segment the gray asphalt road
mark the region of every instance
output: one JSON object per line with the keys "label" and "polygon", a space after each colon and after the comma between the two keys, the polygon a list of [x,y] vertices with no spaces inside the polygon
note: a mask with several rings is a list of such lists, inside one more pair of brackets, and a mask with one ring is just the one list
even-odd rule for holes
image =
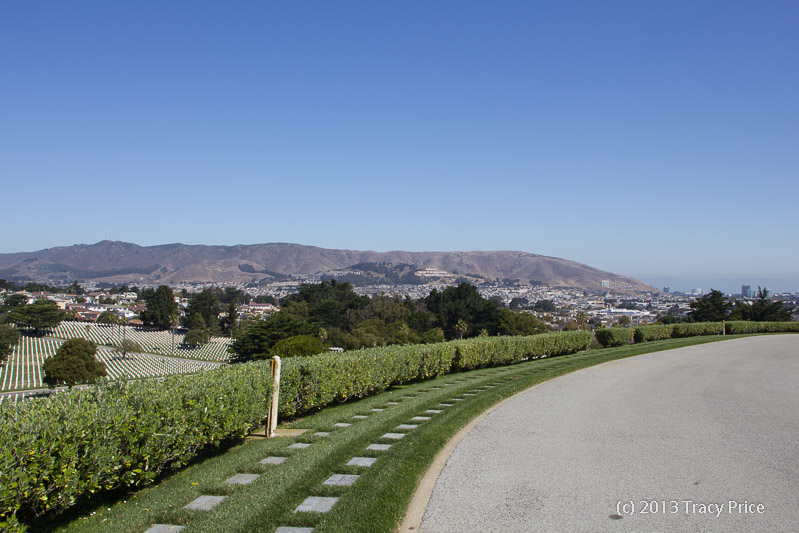
{"label": "gray asphalt road", "polygon": [[600,365],[544,383],[511,399],[479,423],[456,448],[437,481],[422,522],[421,531],[431,533],[474,531],[518,532],[549,531],[799,531],[799,334],[746,338],[645,355]]}

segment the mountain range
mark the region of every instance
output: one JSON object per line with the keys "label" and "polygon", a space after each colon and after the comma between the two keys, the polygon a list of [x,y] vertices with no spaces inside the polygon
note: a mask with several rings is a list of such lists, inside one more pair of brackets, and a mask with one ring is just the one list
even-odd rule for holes
{"label": "mountain range", "polygon": [[146,284],[191,282],[230,283],[249,283],[275,281],[306,276],[367,275],[376,280],[386,280],[375,273],[391,270],[410,273],[425,269],[445,270],[451,278],[466,278],[472,280],[517,280],[521,284],[599,288],[601,281],[607,280],[611,287],[622,287],[635,290],[654,290],[650,286],[636,279],[600,270],[574,261],[515,251],[417,252],[398,251],[382,252],[328,249],[289,243],[276,243],[224,246],[173,244],[148,246],[116,241],[102,241],[95,244],[59,247],[30,252],[0,254],[0,278],[55,283],[70,283],[75,280]]}

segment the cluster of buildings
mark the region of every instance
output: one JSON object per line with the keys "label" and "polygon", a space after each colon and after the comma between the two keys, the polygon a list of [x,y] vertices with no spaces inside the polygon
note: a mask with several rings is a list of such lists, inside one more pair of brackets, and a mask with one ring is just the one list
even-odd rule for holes
{"label": "cluster of buildings", "polygon": [[[701,289],[685,292],[671,292],[667,286],[661,291],[635,291],[627,287],[611,286],[610,282],[603,280],[597,288],[558,287],[539,285],[525,285],[499,280],[481,282],[477,288],[484,297],[514,308],[534,313],[540,318],[562,324],[568,321],[590,319],[595,323],[613,324],[621,320],[634,324],[649,323],[664,315],[682,316],[690,311],[690,303],[703,294]],[[74,319],[94,322],[102,313],[111,312],[127,319],[130,324],[140,324],[137,317],[147,306],[138,300],[135,292],[115,294],[97,290],[90,284],[86,284],[87,293],[79,296],[66,294],[32,293],[22,292],[31,302],[38,298],[47,298],[54,301]],[[353,288],[357,294],[370,296],[383,294],[416,299],[425,298],[433,289],[441,291],[454,284],[455,279],[443,279],[444,271],[428,268],[416,272],[417,276],[429,279],[425,284],[379,284]],[[209,287],[235,287],[253,296],[268,295],[278,300],[298,291],[302,283],[319,282],[318,276],[263,284],[255,287],[243,284],[183,283],[173,287],[177,294],[198,292]],[[267,316],[279,310],[275,304],[253,302],[238,306],[239,316]],[[799,294],[778,294],[775,299],[787,301],[795,308],[799,307]],[[749,285],[742,285],[741,294],[732,296],[745,299],[758,297]],[[188,304],[188,298],[175,297],[179,306],[184,309]],[[543,301],[547,302],[546,306],[535,305]]]}

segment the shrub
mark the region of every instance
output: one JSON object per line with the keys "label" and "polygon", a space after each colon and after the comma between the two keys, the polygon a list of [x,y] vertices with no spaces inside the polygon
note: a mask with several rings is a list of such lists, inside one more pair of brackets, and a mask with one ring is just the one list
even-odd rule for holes
{"label": "shrub", "polygon": [[[184,344],[194,347],[205,344],[210,341],[211,336],[209,332],[205,329],[198,328],[194,328],[189,330],[184,337]],[[201,318],[200,314],[195,316],[197,316]]]}
{"label": "shrub", "polygon": [[281,357],[308,356],[318,354],[324,352],[324,347],[321,340],[317,337],[309,335],[296,335],[278,341],[271,350],[272,355],[276,355]]}
{"label": "shrub", "polygon": [[595,334],[598,341],[605,347],[609,347],[620,346],[633,340],[634,334],[634,330],[629,328],[613,327],[596,330]]}
{"label": "shrub", "polygon": [[727,334],[757,333],[770,332],[799,332],[799,322],[762,322],[740,321],[730,321],[725,324]]}
{"label": "shrub", "polygon": [[660,324],[658,325],[639,326],[634,329],[634,342],[639,343],[672,338],[673,325],[664,325]]}
{"label": "shrub", "polygon": [[677,338],[706,335],[721,335],[724,331],[724,324],[721,322],[700,322],[696,323],[679,323],[673,325],[672,338]]}
{"label": "shrub", "polygon": [[0,403],[0,522],[15,523],[18,513],[23,521],[48,512],[57,512],[72,506],[77,500],[90,494],[123,486],[144,486],[166,468],[184,464],[203,447],[217,445],[224,440],[244,436],[267,415],[271,398],[271,373],[267,363],[227,367],[197,375],[104,384],[84,390],[74,390],[42,400],[26,401],[18,405]]}
{"label": "shrub", "polygon": [[58,349],[54,356],[44,361],[43,366],[44,375],[43,380],[48,386],[53,387],[60,384],[70,386],[80,383],[94,383],[100,378],[107,375],[105,365],[95,358],[97,346],[91,341],[81,338],[73,338],[64,342]]}

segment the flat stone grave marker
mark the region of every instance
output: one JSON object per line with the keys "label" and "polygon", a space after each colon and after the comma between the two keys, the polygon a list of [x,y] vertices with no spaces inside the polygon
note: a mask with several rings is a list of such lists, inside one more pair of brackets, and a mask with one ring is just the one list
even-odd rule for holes
{"label": "flat stone grave marker", "polygon": [[365,449],[369,450],[380,451],[386,451],[392,446],[389,444],[371,444]]}
{"label": "flat stone grave marker", "polygon": [[204,495],[199,497],[185,506],[184,509],[195,510],[208,511],[212,509],[217,505],[227,498],[227,496],[214,496]]}
{"label": "flat stone grave marker", "polygon": [[344,423],[340,422],[333,425],[336,427],[348,427],[352,424],[348,423]]}
{"label": "flat stone grave marker", "polygon": [[382,408],[373,408],[369,410],[375,412],[381,412],[385,410]]}
{"label": "flat stone grave marker", "polygon": [[258,462],[261,464],[268,465],[276,465],[281,464],[286,461],[287,458],[285,457],[270,456]]}
{"label": "flat stone grave marker", "polygon": [[178,532],[184,530],[185,526],[174,525],[160,524],[155,524],[144,532],[146,533],[157,533]]}
{"label": "flat stone grave marker", "polygon": [[366,415],[355,415],[351,418],[356,419],[365,419],[369,417]]}
{"label": "flat stone grave marker", "polygon": [[431,419],[431,417],[427,416],[415,416],[410,419],[413,421],[426,421]]}
{"label": "flat stone grave marker", "polygon": [[311,444],[307,443],[295,443],[289,446],[288,447],[288,448],[295,449],[303,449],[307,448],[311,446]]}
{"label": "flat stone grave marker", "polygon": [[406,434],[402,433],[385,433],[381,438],[385,439],[389,439],[396,440],[403,438]]}
{"label": "flat stone grave marker", "polygon": [[377,458],[363,457],[353,457],[347,464],[347,466],[358,466],[369,467],[373,465],[377,460]]}
{"label": "flat stone grave marker", "polygon": [[462,401],[465,399],[463,398],[454,398],[450,401]]}
{"label": "flat stone grave marker", "polygon": [[276,529],[274,533],[313,533],[314,528],[301,527],[293,527],[281,526]]}
{"label": "flat stone grave marker", "polygon": [[317,432],[312,435],[319,437],[326,437],[330,435],[330,433],[328,432]]}
{"label": "flat stone grave marker", "polygon": [[307,498],[296,508],[294,512],[305,512],[326,513],[330,511],[335,503],[338,501],[338,498],[332,497],[321,497],[313,496]]}
{"label": "flat stone grave marker", "polygon": [[391,401],[386,403],[388,404],[386,405],[397,405],[400,403],[395,401]]}
{"label": "flat stone grave marker", "polygon": [[425,413],[434,414],[438,414],[442,412],[442,410],[434,409],[429,409],[425,411]]}
{"label": "flat stone grave marker", "polygon": [[402,425],[398,425],[396,429],[409,429],[407,430],[415,429],[419,426],[418,425],[410,424],[400,424]]}
{"label": "flat stone grave marker", "polygon": [[449,403],[442,403],[438,405],[441,405],[439,406],[450,407],[454,405],[455,404]]}
{"label": "flat stone grave marker", "polygon": [[358,475],[334,474],[322,484],[333,486],[350,486],[354,484],[360,476]]}
{"label": "flat stone grave marker", "polygon": [[463,396],[471,396],[475,395],[475,393],[462,393]]}
{"label": "flat stone grave marker", "polygon": [[255,481],[260,475],[254,474],[237,474],[225,480],[225,483],[230,484],[246,485],[251,483]]}

